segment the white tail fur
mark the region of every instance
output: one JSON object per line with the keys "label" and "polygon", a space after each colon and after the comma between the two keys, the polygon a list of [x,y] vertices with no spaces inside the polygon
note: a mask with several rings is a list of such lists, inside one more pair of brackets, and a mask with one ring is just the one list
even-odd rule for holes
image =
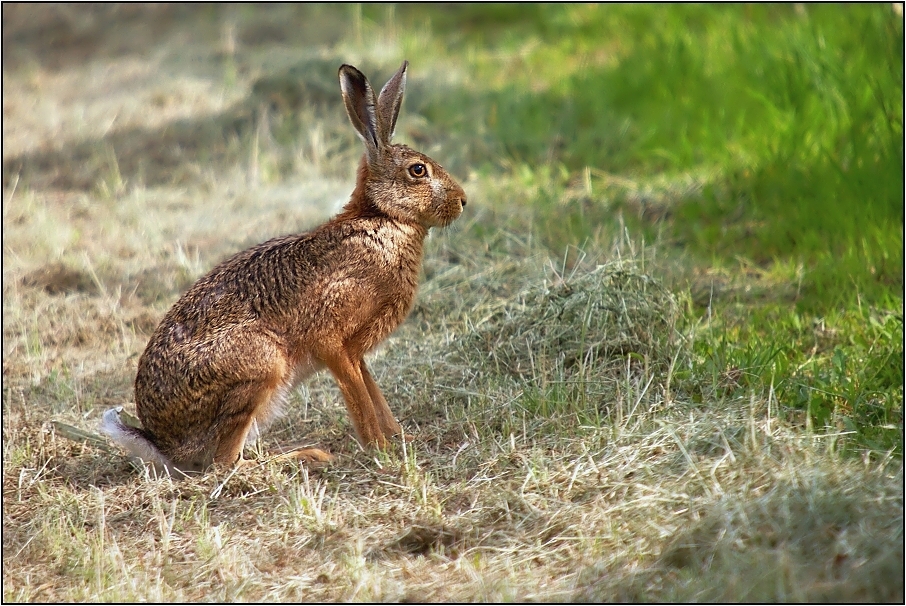
{"label": "white tail fur", "polygon": [[100,431],[129,452],[133,458],[145,463],[151,464],[156,471],[168,473],[179,476],[184,474],[165,456],[138,430],[123,423],[120,419],[120,414],[122,407],[108,409],[103,415],[100,427]]}

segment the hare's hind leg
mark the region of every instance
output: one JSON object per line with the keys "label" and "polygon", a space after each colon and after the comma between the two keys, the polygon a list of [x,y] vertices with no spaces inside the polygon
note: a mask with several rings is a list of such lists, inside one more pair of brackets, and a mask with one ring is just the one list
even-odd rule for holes
{"label": "hare's hind leg", "polygon": [[385,438],[390,438],[402,434],[402,430],[399,424],[395,418],[379,388],[370,373],[363,358],[359,364],[361,373],[368,392],[371,398],[378,421]]}
{"label": "hare's hind leg", "polygon": [[244,464],[242,453],[246,440],[261,409],[269,404],[276,391],[276,387],[260,382],[248,382],[232,389],[224,397],[223,411],[217,423],[213,447],[213,463],[217,465],[231,466]]}
{"label": "hare's hind leg", "polygon": [[272,417],[279,399],[277,395],[291,380],[291,365],[283,349],[269,337],[254,331],[237,331],[226,334],[221,345],[222,351],[242,353],[218,359],[212,365],[219,379],[214,384],[225,387],[210,395],[209,405],[212,411],[213,421],[208,433],[208,463],[227,466],[243,465],[242,452],[249,435],[256,423]]}
{"label": "hare's hind leg", "polygon": [[360,442],[366,446],[384,446],[386,441],[376,409],[362,371],[363,366],[360,360],[355,359],[341,349],[332,355],[323,357],[323,361],[335,378],[344,397],[349,414]]}

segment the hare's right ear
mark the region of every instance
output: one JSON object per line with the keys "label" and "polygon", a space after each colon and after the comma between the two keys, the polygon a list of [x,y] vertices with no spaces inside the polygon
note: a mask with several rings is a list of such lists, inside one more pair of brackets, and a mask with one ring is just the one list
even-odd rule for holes
{"label": "hare's right ear", "polygon": [[354,127],[365,144],[369,162],[373,163],[377,161],[382,143],[379,134],[376,113],[377,100],[374,92],[366,78],[356,67],[344,64],[339,69],[339,78],[343,98],[348,115]]}
{"label": "hare's right ear", "polygon": [[389,145],[394,132],[401,106],[405,89],[408,61],[404,61],[398,71],[383,87],[378,97],[377,109],[380,141],[385,145]]}

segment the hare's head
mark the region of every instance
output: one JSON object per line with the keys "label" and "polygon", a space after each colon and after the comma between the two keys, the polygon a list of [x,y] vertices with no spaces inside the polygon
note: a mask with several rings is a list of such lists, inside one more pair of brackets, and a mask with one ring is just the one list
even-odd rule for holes
{"label": "hare's head", "polygon": [[347,112],[366,149],[359,175],[360,201],[397,220],[415,222],[427,227],[447,226],[460,216],[466,203],[466,195],[460,185],[434,160],[404,145],[390,143],[403,99],[408,61],[404,63],[377,96],[363,74],[353,66],[343,64],[339,70],[340,85]]}

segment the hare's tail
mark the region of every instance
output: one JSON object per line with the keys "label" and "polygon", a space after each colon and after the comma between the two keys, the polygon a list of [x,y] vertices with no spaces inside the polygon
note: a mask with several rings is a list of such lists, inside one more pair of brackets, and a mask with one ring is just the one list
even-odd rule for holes
{"label": "hare's tail", "polygon": [[133,457],[150,464],[159,472],[170,472],[180,475],[179,471],[174,465],[157,447],[142,430],[124,424],[120,418],[121,407],[108,409],[103,415],[100,427],[100,431],[129,452]]}

